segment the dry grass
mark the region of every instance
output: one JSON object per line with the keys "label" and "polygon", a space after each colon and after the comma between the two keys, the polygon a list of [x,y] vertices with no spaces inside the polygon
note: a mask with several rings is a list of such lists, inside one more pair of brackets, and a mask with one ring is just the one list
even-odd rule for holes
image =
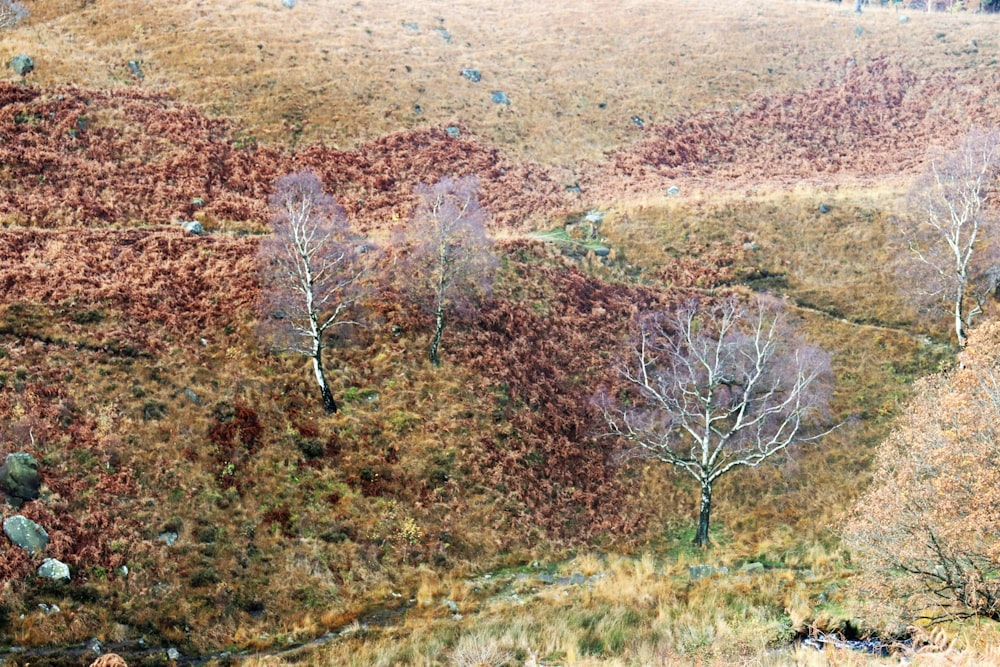
{"label": "dry grass", "polygon": [[[56,619],[31,609],[5,633],[24,644],[147,633],[193,647],[236,645],[263,650],[347,626],[338,642],[313,652],[303,664],[394,665],[870,664],[873,659],[841,651],[814,652],[787,647],[795,630],[836,628],[844,566],[832,527],[867,480],[867,462],[914,377],[935,369],[947,351],[918,337],[942,332],[901,305],[885,242],[905,176],[860,182],[842,174],[823,174],[790,188],[763,176],[757,189],[704,179],[681,181],[681,197],[641,192],[599,203],[611,212],[602,230],[616,250],[616,264],[587,259],[580,266],[611,280],[665,287],[662,268],[734,251],[733,281],[786,294],[809,337],[835,351],[838,417],[859,419],[787,464],[723,481],[715,516],[721,545],[707,555],[683,545],[694,497],[684,481],[653,465],[636,472],[632,507],[648,511],[648,527],[626,538],[658,550],[636,558],[587,552],[564,564],[561,574],[597,576],[582,588],[515,583],[501,595],[474,574],[504,565],[563,558],[568,544],[503,531],[506,509],[488,489],[460,487],[468,472],[461,454],[498,429],[470,368],[453,363],[441,374],[420,363],[427,340],[419,330],[391,338],[385,326],[346,344],[334,356],[343,412],[321,415],[301,361],[263,353],[248,306],[205,329],[206,344],[110,306],[99,323],[81,324],[40,297],[38,317],[2,311],[13,324],[0,355],[11,443],[27,446],[20,419],[73,404],[86,447],[57,432],[37,447],[49,470],[70,470],[61,502],[91,502],[87,485],[116,467],[146,472],[130,518],[140,523],[127,547],[128,579],[93,567],[79,576],[101,605],[58,598],[66,613]],[[512,158],[550,164],[567,184],[580,180],[610,153],[645,137],[632,116],[651,126],[741,105],[751,96],[810,91],[833,64],[888,55],[910,70],[992,71],[998,52],[996,17],[913,13],[904,25],[893,11],[873,8],[856,17],[845,5],[805,1],[710,3],[651,0],[539,3],[434,2],[352,3],[301,0],[293,11],[276,2],[181,0],[177,2],[36,0],[27,24],[3,35],[0,63],[23,51],[35,56],[39,86],[70,83],[97,89],[134,86],[167,92],[208,112],[234,118],[241,136],[300,147],[316,141],[343,148],[399,130],[455,124]],[[995,634],[962,630],[914,656],[917,664],[987,664],[997,659]],[[223,449],[206,435],[235,404],[252,407],[264,427],[260,450]],[[760,575],[688,582],[686,567],[706,560],[733,568],[750,559],[780,566]],[[362,626],[363,609],[397,597],[414,600],[413,609],[384,628]],[[156,353],[136,361],[93,350],[120,336],[141,334]],[[17,384],[42,384],[73,375],[64,394],[47,402],[24,394]],[[5,582],[3,609],[19,609],[35,599]],[[540,309],[553,297],[551,285],[520,285]],[[299,449],[330,437],[325,455],[312,460]],[[155,537],[169,527],[181,535],[170,552]],[[246,230],[244,223],[206,221],[209,231]],[[461,78],[464,66],[482,71],[479,84]],[[510,107],[490,101],[497,89],[510,95]],[[127,70],[129,59],[143,67],[141,82]],[[283,657],[260,657],[249,664],[283,664]],[[113,630],[123,612],[135,627]],[[444,600],[453,601],[463,617],[456,620]]]}
{"label": "dry grass", "polygon": [[[643,136],[630,119],[638,115],[647,123],[664,123],[693,112],[730,106],[754,93],[800,90],[813,83],[824,63],[849,56],[861,61],[886,52],[915,68],[944,57],[957,65],[984,63],[997,54],[996,19],[982,16],[910,13],[910,23],[900,25],[897,12],[872,7],[861,16],[851,16],[846,5],[795,1],[772,3],[675,3],[652,0],[606,1],[541,6],[525,0],[494,6],[484,2],[402,2],[355,5],[315,0],[286,11],[279,2],[185,1],[170,3],[99,0],[84,4],[62,0],[32,2],[32,18],[21,28],[6,35],[0,53],[2,62],[21,51],[34,53],[38,67],[32,78],[42,84],[69,82],[92,87],[135,85],[164,89],[209,111],[239,118],[247,134],[282,142],[322,142],[348,148],[363,140],[399,130],[459,123],[516,156],[561,167],[570,183],[583,162],[600,160],[604,154]],[[128,73],[127,61],[140,61],[146,76],[140,84]],[[459,75],[466,66],[482,71],[482,82],[472,84]],[[493,104],[489,95],[500,89],[510,96],[511,106]],[[962,54],[975,39],[978,53]]]}

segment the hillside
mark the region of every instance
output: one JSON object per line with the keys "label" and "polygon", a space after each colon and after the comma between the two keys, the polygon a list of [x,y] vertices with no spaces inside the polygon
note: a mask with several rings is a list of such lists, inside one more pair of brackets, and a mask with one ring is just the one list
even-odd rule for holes
{"label": "hillside", "polygon": [[[933,147],[950,147],[971,125],[1000,125],[998,18],[963,12],[930,14],[792,0],[712,6],[666,1],[531,3],[338,3],[322,0],[283,3],[36,0],[25,23],[3,32],[0,61],[29,52],[37,69],[22,79],[6,69],[0,95],[0,454],[26,451],[39,460],[42,498],[2,510],[38,521],[51,536],[45,555],[68,563],[74,578],[63,587],[34,576],[42,559],[0,540],[0,660],[83,665],[94,655],[66,649],[96,637],[140,663],[162,661],[167,646],[190,658],[228,651],[271,651],[261,663],[301,660],[330,664],[475,664],[474,646],[493,646],[495,664],[636,664],[757,659],[809,629],[843,629],[853,603],[842,584],[851,575],[835,527],[870,479],[869,465],[915,379],[952,364],[947,325],[920,314],[899,296],[906,286],[891,253],[900,201]],[[756,291],[782,296],[794,325],[831,353],[837,382],[830,420],[845,424],[816,447],[719,483],[715,549],[691,550],[694,486],[662,465],[621,460],[594,400],[622,389],[614,365],[625,354],[637,314],[692,297]],[[324,414],[304,359],[275,351],[261,329],[257,248],[270,229],[268,199],[277,177],[311,169],[344,207],[352,225],[381,249],[376,283],[363,302],[363,325],[336,339],[326,361],[341,411]],[[425,361],[433,322],[402,295],[393,238],[414,212],[414,187],[450,175],[474,175],[502,258],[494,290],[446,331],[440,370]],[[688,581],[687,565],[766,565],[761,580]],[[589,211],[600,211],[605,258],[560,237]],[[275,653],[333,630],[342,639],[282,657]],[[19,656],[2,647],[63,647]],[[191,219],[202,224],[201,236],[181,229]]]}

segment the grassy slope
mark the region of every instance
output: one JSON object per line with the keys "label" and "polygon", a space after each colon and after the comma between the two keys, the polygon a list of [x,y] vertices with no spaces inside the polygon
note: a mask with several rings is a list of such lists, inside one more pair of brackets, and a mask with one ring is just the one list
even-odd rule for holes
{"label": "grassy slope", "polygon": [[[457,647],[481,626],[485,644],[536,647],[546,655],[607,657],[625,650],[586,639],[602,618],[614,618],[623,602],[603,592],[568,607],[538,603],[535,623],[565,620],[564,640],[494,637],[509,621],[503,608],[450,630],[438,624],[438,599],[462,594],[462,576],[510,561],[556,558],[569,545],[601,535],[627,548],[675,549],[692,500],[683,480],[654,467],[629,472],[641,486],[626,502],[601,469],[565,476],[584,460],[568,443],[594,445],[573,419],[551,422],[591,390],[581,379],[601,376],[636,293],[601,282],[637,281],[665,293],[767,273],[757,285],[789,294],[812,337],[835,351],[839,415],[862,418],[787,466],[728,480],[718,493],[719,563],[757,559],[826,572],[814,579],[776,576],[748,603],[741,583],[679,595],[685,557],[662,564],[677,584],[650,590],[638,618],[609,622],[599,638],[636,625],[650,633],[629,649],[634,656],[734,658],[705,648],[715,636],[744,652],[822,614],[816,596],[837,591],[833,523],[864,483],[866,463],[911,379],[942,361],[941,347],[913,336],[944,333],[901,307],[884,249],[897,199],[928,145],[947,144],[967,121],[995,122],[996,21],[986,17],[913,15],[906,25],[886,10],[855,17],[833,5],[798,2],[678,7],[668,2],[599,3],[545,9],[516,3],[500,12],[475,2],[455,8],[424,3],[343,7],[303,2],[292,12],[266,4],[97,2],[34,2],[31,23],[4,36],[0,60],[23,50],[35,54],[44,99],[8,104],[4,130],[48,146],[48,152],[0,172],[8,197],[4,220],[59,228],[37,237],[13,228],[4,232],[3,412],[6,442],[39,452],[52,496],[28,510],[57,528],[54,553],[69,560],[79,574],[70,594],[5,583],[1,601],[14,622],[4,630],[14,642],[147,636],[191,646],[263,645],[337,626],[366,604],[423,585],[429,648],[412,648],[408,659]],[[376,234],[407,213],[410,184],[452,169],[479,173],[495,215],[509,231],[558,226],[566,212],[597,205],[613,210],[602,230],[616,249],[613,263],[582,262],[599,280],[566,271],[563,259],[513,243],[494,316],[456,333],[448,373],[433,373],[419,361],[427,334],[412,315],[382,301],[377,325],[346,344],[335,362],[346,410],[332,418],[317,414],[301,363],[264,354],[255,341],[250,240],[223,234],[196,241],[167,230],[84,232],[76,227],[129,228],[198,214],[215,232],[262,230],[261,202],[274,175],[302,163],[321,168],[328,183],[355,205],[350,213]],[[121,149],[144,178],[115,175],[93,192],[64,186],[86,167],[98,174],[122,164]],[[650,588],[655,566],[629,575],[627,564],[567,565],[612,572],[620,589]],[[536,378],[510,350],[538,353],[537,329],[553,344]],[[136,90],[168,94],[233,124],[221,127],[170,101],[151,103]],[[445,141],[444,134],[384,134],[458,123],[468,144]],[[13,617],[37,600],[59,600],[63,615]],[[154,538],[164,528],[179,528],[180,547],[167,551]],[[718,617],[684,617],[684,610],[721,605],[731,610]],[[65,137],[80,115],[90,120],[81,145]],[[547,368],[558,378],[551,394],[532,397]],[[31,564],[8,548],[7,572],[26,572]],[[120,91],[109,95],[47,88],[69,84]],[[124,62],[141,59],[147,78],[131,80]],[[489,92],[503,89],[513,99],[510,108],[490,103]],[[855,159],[827,160],[834,144],[850,147]],[[176,188],[155,187],[160,174],[183,174]],[[458,76],[463,66],[483,71],[479,85]],[[382,639],[367,637],[364,650],[386,653]],[[489,604],[468,592],[467,613]],[[388,333],[391,321],[408,324],[400,339]],[[545,411],[546,398],[565,392],[567,400]],[[667,184],[680,184],[682,198],[663,197]],[[584,186],[580,197],[560,190],[575,180]],[[224,174],[211,167],[217,154],[230,161]],[[618,317],[594,316],[591,299]],[[346,662],[354,646],[323,658]],[[127,581],[113,570],[125,562],[134,572]],[[208,191],[207,212],[190,205]],[[734,631],[734,617],[759,619]],[[599,512],[574,517],[581,503]],[[875,121],[863,110],[878,102]]]}

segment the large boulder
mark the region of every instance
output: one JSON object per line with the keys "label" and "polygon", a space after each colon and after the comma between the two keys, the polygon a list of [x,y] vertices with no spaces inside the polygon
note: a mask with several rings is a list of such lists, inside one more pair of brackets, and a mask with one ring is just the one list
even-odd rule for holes
{"label": "large boulder", "polygon": [[21,515],[17,515],[7,518],[3,523],[3,531],[11,542],[32,554],[41,553],[49,543],[48,533],[39,525],[33,521]]}
{"label": "large boulder", "polygon": [[34,500],[39,497],[40,481],[37,462],[32,455],[22,452],[9,454],[0,469],[0,491],[16,501],[27,501]]}

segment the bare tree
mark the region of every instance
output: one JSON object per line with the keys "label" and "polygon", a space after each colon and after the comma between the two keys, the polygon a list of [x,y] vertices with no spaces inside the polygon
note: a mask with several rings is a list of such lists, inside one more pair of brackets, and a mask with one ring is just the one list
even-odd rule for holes
{"label": "bare tree", "polygon": [[670,314],[650,314],[641,321],[638,340],[631,351],[631,359],[618,369],[634,393],[630,401],[605,402],[604,413],[611,432],[628,440],[630,454],[656,459],[685,471],[700,484],[700,509],[695,545],[708,546],[713,487],[719,478],[738,468],[752,468],[800,443],[815,440],[831,430],[815,428],[823,419],[830,392],[828,355],[795,339],[785,327],[780,310],[773,304],[760,300],[748,307],[733,297],[716,304],[692,301]]}
{"label": "bare tree", "polygon": [[261,267],[267,313],[276,323],[284,348],[310,358],[325,410],[332,413],[338,409],[325,375],[322,354],[327,345],[326,334],[332,328],[356,323],[349,316],[359,295],[358,288],[363,269],[358,257],[359,245],[352,236],[343,208],[329,195],[325,193],[318,177],[311,172],[300,172],[278,179],[270,204],[274,234],[262,242],[260,249]]}
{"label": "bare tree", "polygon": [[915,213],[900,223],[900,231],[907,249],[917,261],[914,278],[914,295],[921,301],[942,309],[952,318],[958,343],[963,348],[966,343],[970,324],[982,311],[985,299],[996,286],[988,277],[997,257],[998,246],[995,239],[1000,230],[1000,218],[987,206],[987,197],[994,187],[1000,164],[1000,133],[995,131],[972,130],[965,136],[956,150],[931,160],[929,168],[909,198]]}
{"label": "bare tree", "polygon": [[491,284],[497,262],[494,254],[492,241],[486,234],[486,213],[478,203],[478,182],[473,176],[455,180],[446,176],[432,186],[421,184],[416,189],[420,202],[404,233],[404,243],[410,249],[406,278],[410,289],[433,315],[435,326],[429,352],[430,361],[435,367],[440,365],[439,346],[450,312],[474,298],[479,291]]}

